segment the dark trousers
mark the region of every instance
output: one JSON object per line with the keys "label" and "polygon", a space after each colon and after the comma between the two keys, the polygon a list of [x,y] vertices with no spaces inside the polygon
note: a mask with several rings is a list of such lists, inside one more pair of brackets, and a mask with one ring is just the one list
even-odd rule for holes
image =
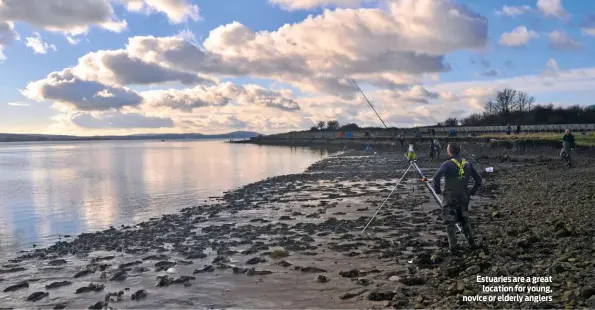
{"label": "dark trousers", "polygon": [[468,209],[469,203],[469,199],[467,195],[464,194],[457,197],[447,196],[444,197],[444,205],[442,208],[442,215],[446,229],[450,249],[458,248],[456,234],[457,230],[456,223],[460,224],[464,234],[471,246],[475,244],[469,220],[469,213]]}

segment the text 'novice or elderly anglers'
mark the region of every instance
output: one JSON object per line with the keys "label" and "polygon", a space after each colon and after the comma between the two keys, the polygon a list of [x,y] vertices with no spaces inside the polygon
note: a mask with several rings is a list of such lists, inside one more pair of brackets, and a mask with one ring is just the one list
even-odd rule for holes
{"label": "text 'novice or elderly anglers'", "polygon": [[552,302],[552,294],[553,292],[551,288],[552,276],[539,277],[531,276],[522,276],[518,277],[504,276],[493,277],[487,276],[477,276],[476,281],[481,287],[481,293],[473,295],[464,293],[461,299],[465,302],[531,302],[535,303],[544,302]]}

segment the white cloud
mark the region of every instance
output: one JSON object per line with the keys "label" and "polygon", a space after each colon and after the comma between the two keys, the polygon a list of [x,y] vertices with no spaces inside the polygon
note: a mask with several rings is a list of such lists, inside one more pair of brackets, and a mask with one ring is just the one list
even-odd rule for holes
{"label": "white cloud", "polygon": [[359,7],[362,3],[367,2],[372,2],[369,0],[305,0],[269,0],[270,3],[278,6],[285,10],[291,11],[298,10],[305,10],[323,7],[335,6],[352,8]]}
{"label": "white cloud", "polygon": [[4,22],[0,21],[0,63],[2,63],[6,58],[4,54],[3,53],[4,48],[10,44],[18,38],[18,34],[14,31],[14,27],[12,23],[8,22]]}
{"label": "white cloud", "polygon": [[582,45],[578,42],[569,36],[565,31],[561,30],[555,30],[548,34],[549,40],[549,44],[550,48],[557,50],[582,50]]}
{"label": "white cloud", "polygon": [[[142,103],[143,98],[134,91],[126,88],[115,86],[109,86],[93,81],[85,81],[74,75],[71,69],[66,69],[60,72],[56,72],[52,73],[45,79],[29,83],[25,89],[21,91],[24,96],[35,101],[54,101],[60,105],[72,110],[91,111],[97,111],[115,109],[119,109],[125,107],[136,107]],[[106,92],[112,94],[112,96],[103,96]]]}
{"label": "white cloud", "polygon": [[16,22],[23,22],[44,30],[68,32],[72,34],[80,34],[85,33],[90,25],[97,25],[109,30],[123,30],[113,25],[120,25],[124,22],[115,19],[114,12],[109,0],[73,0],[51,1],[25,0],[4,0],[0,2],[0,20]]}
{"label": "white cloud", "polygon": [[545,77],[552,77],[554,78],[559,76],[560,74],[560,72],[557,61],[555,59],[551,58],[547,61],[546,68],[542,74]]}
{"label": "white cloud", "polygon": [[185,22],[190,19],[195,21],[200,19],[199,10],[199,6],[191,4],[191,1],[185,0],[118,0],[125,4],[130,11],[140,12],[144,11],[148,13],[157,12],[164,13],[168,18],[171,23],[177,24]]}
{"label": "white cloud", "polygon": [[565,9],[562,7],[561,0],[537,0],[537,6],[538,10],[546,17],[552,17],[564,20],[568,18],[569,16]]}
{"label": "white cloud", "polygon": [[29,103],[19,102],[9,102],[6,104],[10,106],[21,107],[27,107],[31,105]]}
{"label": "white cloud", "polygon": [[496,14],[499,15],[514,17],[522,15],[528,13],[532,11],[531,7],[526,5],[520,6],[512,6],[504,5],[502,9],[496,11]]}
{"label": "white cloud", "polygon": [[35,32],[33,37],[26,37],[26,46],[30,48],[34,51],[35,54],[47,54],[48,50],[50,50],[57,51],[56,46],[52,44],[49,44],[43,41],[39,33]]}
{"label": "white cloud", "polygon": [[581,22],[581,28],[584,34],[590,36],[595,36],[595,15],[589,15],[585,20]]}
{"label": "white cloud", "polygon": [[515,28],[510,32],[502,34],[499,41],[499,44],[507,46],[515,47],[519,47],[524,46],[533,38],[540,37],[535,31],[528,30],[525,26],[520,26]]}
{"label": "white cloud", "polygon": [[108,111],[110,112],[101,112],[85,113],[79,112],[66,115],[65,121],[66,120],[79,127],[89,129],[117,129],[140,128],[174,128],[174,123],[172,119],[168,117],[149,116],[139,113]]}
{"label": "white cloud", "polygon": [[295,111],[300,109],[299,105],[293,100],[291,92],[287,90],[276,91],[268,90],[256,85],[247,85],[239,86],[229,82],[224,83],[212,86],[197,86],[193,88],[185,89],[153,90],[140,93],[145,99],[146,105],[156,107],[165,107],[186,112],[192,112],[194,109],[211,106],[224,106],[233,103],[245,105],[253,105],[274,108],[287,111]]}

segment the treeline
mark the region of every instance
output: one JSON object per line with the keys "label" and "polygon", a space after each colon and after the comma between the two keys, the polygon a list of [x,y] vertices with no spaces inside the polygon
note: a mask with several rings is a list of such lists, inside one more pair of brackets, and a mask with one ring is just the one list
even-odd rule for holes
{"label": "treeline", "polygon": [[315,126],[311,127],[310,131],[333,131],[337,130],[346,131],[351,131],[361,129],[358,125],[354,123],[350,123],[345,125],[340,125],[338,121],[336,120],[332,120],[326,122],[322,121],[318,122],[317,126]]}
{"label": "treeline", "polygon": [[437,124],[440,126],[488,126],[517,125],[535,125],[558,124],[580,124],[595,123],[595,110],[591,107],[585,108],[575,105],[563,108],[561,107],[556,107],[552,104],[544,105],[536,105],[534,97],[524,92],[509,88],[505,88],[497,93],[495,99],[486,103],[484,112],[473,114],[468,117],[459,120],[455,118],[450,118],[445,121]]}

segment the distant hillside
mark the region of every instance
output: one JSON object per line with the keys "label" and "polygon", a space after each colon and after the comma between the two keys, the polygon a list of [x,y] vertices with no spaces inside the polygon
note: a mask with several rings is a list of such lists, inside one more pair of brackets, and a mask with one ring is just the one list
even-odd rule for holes
{"label": "distant hillside", "polygon": [[58,135],[26,134],[8,134],[0,133],[0,142],[39,141],[76,141],[99,140],[171,140],[194,139],[244,139],[258,136],[260,133],[245,131],[236,131],[231,133],[208,135],[197,133],[169,134],[143,134],[120,136],[80,136]]}

